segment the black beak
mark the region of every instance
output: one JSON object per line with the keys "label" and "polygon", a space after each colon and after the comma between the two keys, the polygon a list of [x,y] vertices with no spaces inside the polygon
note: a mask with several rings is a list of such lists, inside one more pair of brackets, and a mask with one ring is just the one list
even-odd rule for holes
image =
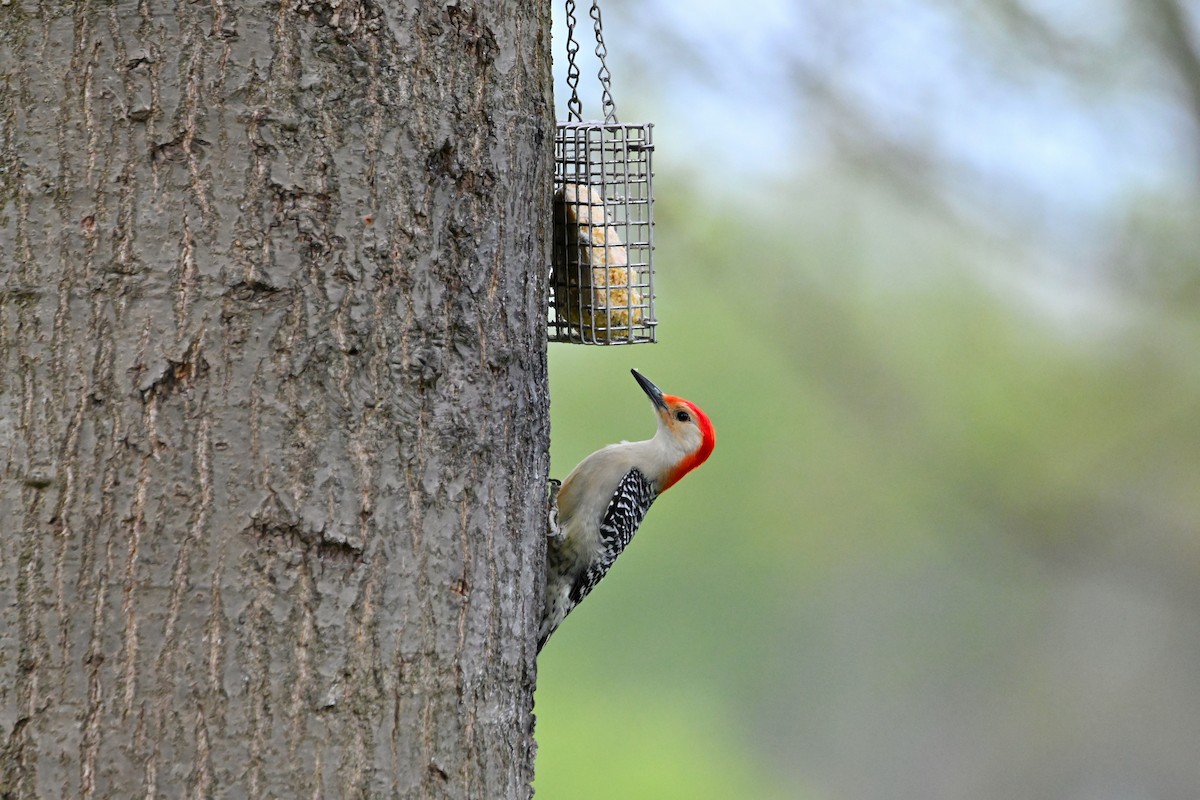
{"label": "black beak", "polygon": [[649,380],[635,370],[630,370],[633,376],[658,410],[666,410],[667,406],[663,398],[663,392]]}

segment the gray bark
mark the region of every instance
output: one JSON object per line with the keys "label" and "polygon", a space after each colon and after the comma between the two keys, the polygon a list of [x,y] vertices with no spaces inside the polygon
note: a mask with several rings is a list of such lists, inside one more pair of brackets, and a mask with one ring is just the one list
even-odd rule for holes
{"label": "gray bark", "polygon": [[549,8],[533,0],[459,2],[232,0],[57,3],[15,0],[0,7],[0,795],[7,797],[527,797],[533,769],[532,706],[548,461],[544,286],[550,191]]}

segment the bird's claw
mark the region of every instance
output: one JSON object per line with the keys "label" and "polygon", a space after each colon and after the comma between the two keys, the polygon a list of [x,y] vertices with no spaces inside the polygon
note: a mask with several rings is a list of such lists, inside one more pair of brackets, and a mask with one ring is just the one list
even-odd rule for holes
{"label": "bird's claw", "polygon": [[550,479],[548,486],[548,538],[555,541],[559,541],[563,538],[564,534],[558,522],[558,513],[557,498],[561,485],[561,481],[554,479]]}

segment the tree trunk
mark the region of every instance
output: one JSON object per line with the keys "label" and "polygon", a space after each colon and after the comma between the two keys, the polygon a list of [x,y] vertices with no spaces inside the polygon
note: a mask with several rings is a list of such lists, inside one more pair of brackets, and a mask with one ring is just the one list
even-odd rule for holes
{"label": "tree trunk", "polygon": [[0,7],[0,527],[0,797],[525,797],[533,774],[532,699],[548,462],[544,287],[551,173],[549,7],[533,0],[430,3],[365,0],[227,0],[58,3],[15,0]]}

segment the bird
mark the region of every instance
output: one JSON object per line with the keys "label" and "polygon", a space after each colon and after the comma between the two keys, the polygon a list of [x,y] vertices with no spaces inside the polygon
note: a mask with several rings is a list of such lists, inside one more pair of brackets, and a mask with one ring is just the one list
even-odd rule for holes
{"label": "bird", "polygon": [[613,443],[585,457],[552,492],[557,518],[547,541],[544,606],[539,629],[538,652],[567,616],[601,580],[631,540],[655,499],[708,459],[716,444],[715,430],[708,416],[693,402],[665,393],[635,369],[631,373],[650,401],[658,421],[655,436],[645,441]]}

